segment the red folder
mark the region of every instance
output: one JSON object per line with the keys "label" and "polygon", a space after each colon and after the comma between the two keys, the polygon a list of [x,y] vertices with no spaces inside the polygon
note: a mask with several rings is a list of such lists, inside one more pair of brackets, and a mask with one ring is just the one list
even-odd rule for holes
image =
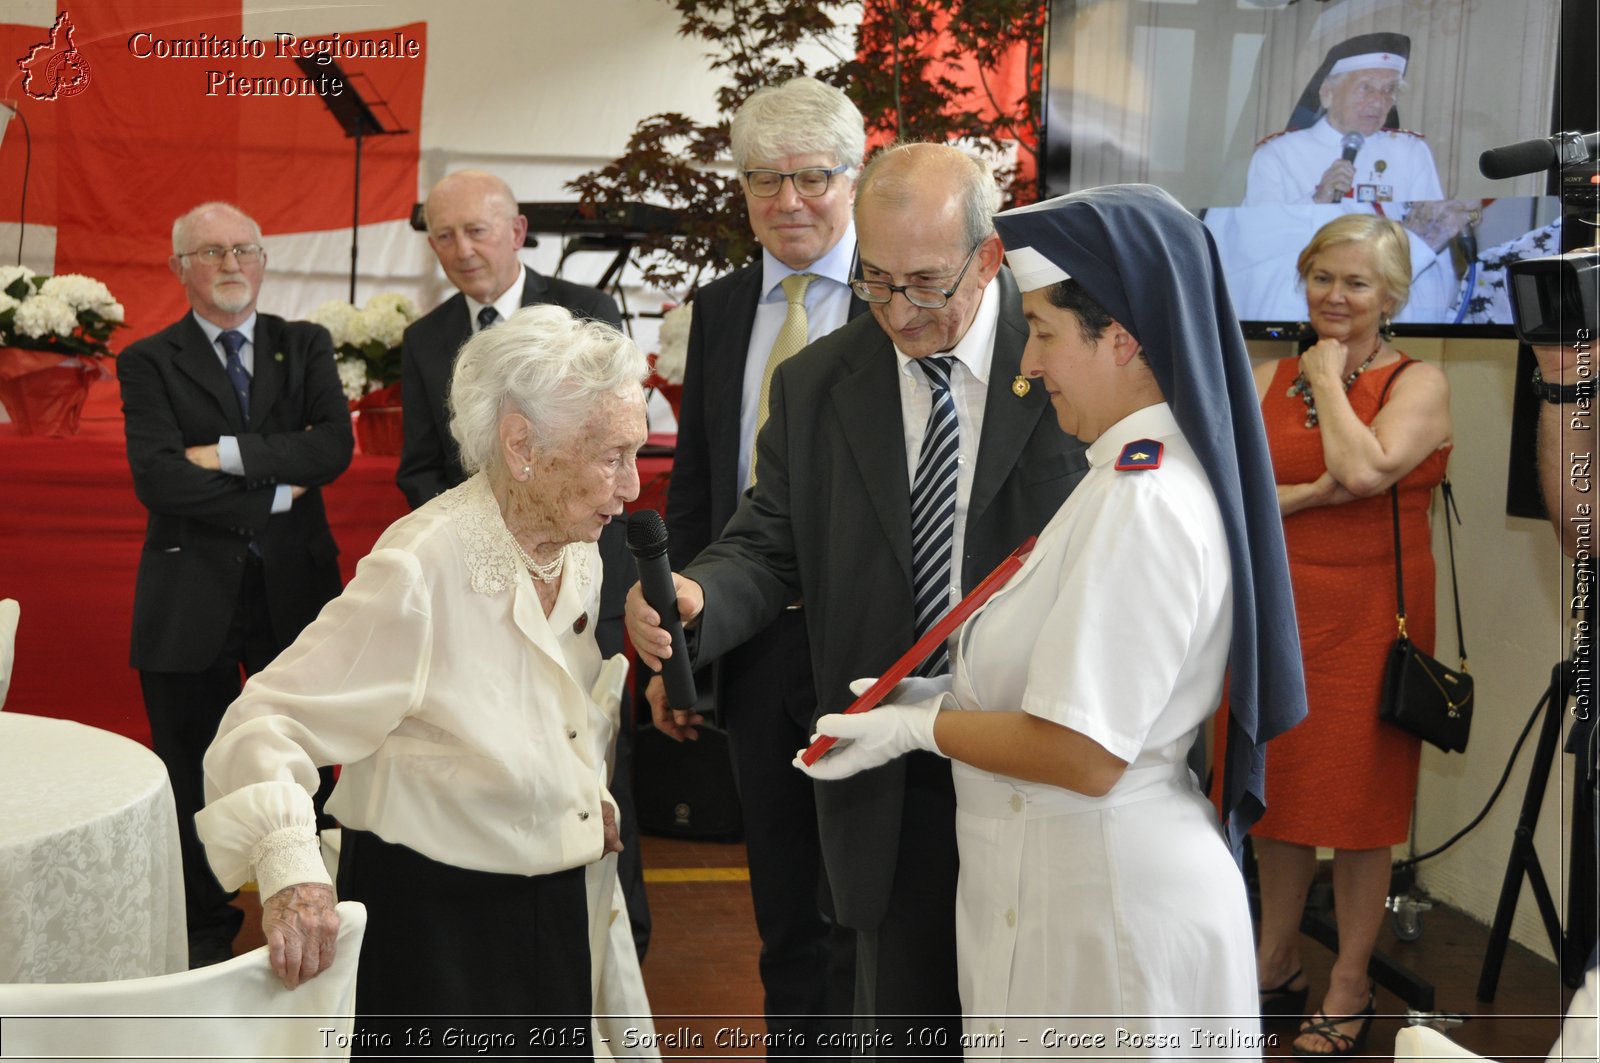
{"label": "red folder", "polygon": [[[1030,536],[1011,554],[906,651],[873,685],[843,711],[847,713],[864,712],[874,707],[919,665],[942,644],[1020,569],[1036,542],[1036,536]],[[812,765],[836,743],[835,737],[825,735],[817,738],[800,757],[805,765]]]}

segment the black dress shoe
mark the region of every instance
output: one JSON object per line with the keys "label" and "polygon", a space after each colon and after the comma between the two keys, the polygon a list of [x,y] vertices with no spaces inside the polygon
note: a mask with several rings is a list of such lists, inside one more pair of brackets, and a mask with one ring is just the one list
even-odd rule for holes
{"label": "black dress shoe", "polygon": [[233,957],[231,942],[215,938],[196,938],[189,942],[189,969],[195,969],[226,961]]}

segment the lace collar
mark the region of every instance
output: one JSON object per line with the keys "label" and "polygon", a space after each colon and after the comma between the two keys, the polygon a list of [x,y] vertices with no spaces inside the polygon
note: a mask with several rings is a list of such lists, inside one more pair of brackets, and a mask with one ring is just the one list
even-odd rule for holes
{"label": "lace collar", "polygon": [[[517,585],[519,579],[531,581],[517,550],[515,542],[503,519],[486,474],[480,473],[440,496],[439,504],[455,525],[463,545],[463,558],[473,591],[486,595],[494,595]],[[575,579],[578,590],[587,590],[591,577],[586,559],[568,543],[563,585]]]}

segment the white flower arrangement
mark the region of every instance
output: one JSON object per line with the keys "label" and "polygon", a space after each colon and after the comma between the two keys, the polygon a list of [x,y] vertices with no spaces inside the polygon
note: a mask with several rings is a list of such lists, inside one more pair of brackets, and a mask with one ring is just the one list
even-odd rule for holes
{"label": "white flower arrangement", "polygon": [[112,331],[124,324],[125,310],[101,281],[78,273],[44,277],[24,265],[0,266],[0,345],[72,355],[111,356],[107,341]]}
{"label": "white flower arrangement", "polygon": [[307,320],[327,328],[333,340],[342,385],[348,399],[355,401],[372,392],[399,381],[401,374],[400,347],[404,329],[419,316],[415,304],[405,296],[395,292],[372,296],[361,309],[339,299],[325,302],[308,316]]}
{"label": "white flower arrangement", "polygon": [[674,307],[663,314],[658,340],[658,351],[654,365],[654,373],[669,384],[681,384],[684,379],[692,311],[692,303]]}

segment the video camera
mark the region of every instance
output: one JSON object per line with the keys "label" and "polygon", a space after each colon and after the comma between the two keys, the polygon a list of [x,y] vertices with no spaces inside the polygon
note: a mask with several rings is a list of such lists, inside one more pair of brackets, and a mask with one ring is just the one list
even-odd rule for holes
{"label": "video camera", "polygon": [[1600,249],[1588,248],[1556,256],[1520,260],[1509,263],[1509,285],[1515,330],[1519,341],[1532,345],[1569,345],[1579,342],[1592,342],[1600,325]]}

